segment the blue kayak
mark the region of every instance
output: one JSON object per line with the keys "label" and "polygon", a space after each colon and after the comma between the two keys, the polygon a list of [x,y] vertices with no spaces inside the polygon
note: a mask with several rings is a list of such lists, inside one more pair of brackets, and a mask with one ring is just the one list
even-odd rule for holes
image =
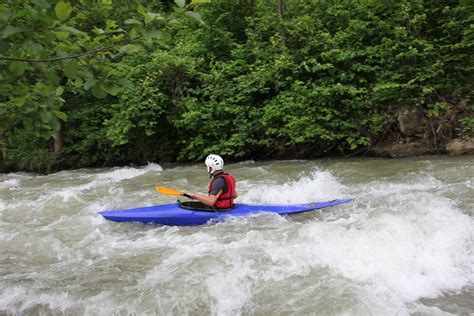
{"label": "blue kayak", "polygon": [[282,215],[290,215],[320,209],[350,202],[353,199],[339,199],[325,202],[314,202],[303,204],[275,205],[265,205],[243,204],[244,203],[235,204],[234,208],[223,211],[204,207],[204,209],[197,206],[193,207],[193,202],[176,203],[145,207],[126,210],[105,211],[100,213],[105,219],[118,222],[132,222],[150,224],[157,224],[175,226],[189,226],[205,224],[210,221],[221,221],[229,217],[236,216],[246,216],[251,214],[266,213],[274,213]]}

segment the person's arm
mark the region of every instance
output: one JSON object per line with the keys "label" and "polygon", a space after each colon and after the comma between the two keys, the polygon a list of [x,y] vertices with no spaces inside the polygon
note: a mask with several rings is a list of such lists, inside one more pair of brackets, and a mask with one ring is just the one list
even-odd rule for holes
{"label": "person's arm", "polygon": [[[218,195],[209,195],[207,196],[199,194],[193,193],[186,193],[192,198],[197,200],[204,204],[209,206],[213,206],[217,200],[221,192],[219,192]],[[234,197],[237,198],[238,195],[236,191]]]}
{"label": "person's arm", "polygon": [[194,193],[188,193],[188,195],[202,203],[208,206],[214,206],[214,205],[219,197],[225,189],[225,183],[224,179],[219,177],[213,183],[210,194],[209,195],[205,195]]}
{"label": "person's arm", "polygon": [[194,193],[187,193],[191,198],[195,199],[204,204],[208,206],[214,206],[214,205],[218,198],[219,194],[217,196],[215,195],[208,195],[208,196],[200,194]]}

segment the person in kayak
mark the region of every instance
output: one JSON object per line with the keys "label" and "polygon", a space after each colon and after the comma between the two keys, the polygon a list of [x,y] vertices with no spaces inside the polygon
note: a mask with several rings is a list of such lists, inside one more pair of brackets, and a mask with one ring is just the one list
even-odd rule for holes
{"label": "person in kayak", "polygon": [[208,196],[195,193],[186,193],[193,199],[195,199],[204,204],[219,209],[226,209],[233,208],[234,204],[234,199],[237,197],[235,181],[232,175],[223,171],[224,165],[223,159],[219,155],[211,154],[204,160],[211,179],[208,191]]}

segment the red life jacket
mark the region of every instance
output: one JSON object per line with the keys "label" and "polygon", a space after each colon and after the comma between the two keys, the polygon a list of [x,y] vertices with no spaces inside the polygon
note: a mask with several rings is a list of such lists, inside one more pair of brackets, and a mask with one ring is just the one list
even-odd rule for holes
{"label": "red life jacket", "polygon": [[218,177],[222,177],[226,184],[227,192],[222,192],[219,196],[214,205],[215,208],[223,209],[228,208],[234,208],[234,199],[236,198],[235,193],[235,181],[232,175],[227,173],[221,173],[214,177],[213,177],[210,183],[208,193],[209,195],[211,192],[213,183]]}

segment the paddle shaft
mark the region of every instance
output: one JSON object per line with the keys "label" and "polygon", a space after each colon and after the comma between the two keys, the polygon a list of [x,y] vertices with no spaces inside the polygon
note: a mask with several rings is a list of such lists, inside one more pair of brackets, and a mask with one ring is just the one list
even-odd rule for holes
{"label": "paddle shaft", "polygon": [[156,186],[155,188],[159,193],[167,195],[177,196],[181,195],[191,199],[193,198],[189,195],[183,192],[178,191],[176,190],[161,186]]}

